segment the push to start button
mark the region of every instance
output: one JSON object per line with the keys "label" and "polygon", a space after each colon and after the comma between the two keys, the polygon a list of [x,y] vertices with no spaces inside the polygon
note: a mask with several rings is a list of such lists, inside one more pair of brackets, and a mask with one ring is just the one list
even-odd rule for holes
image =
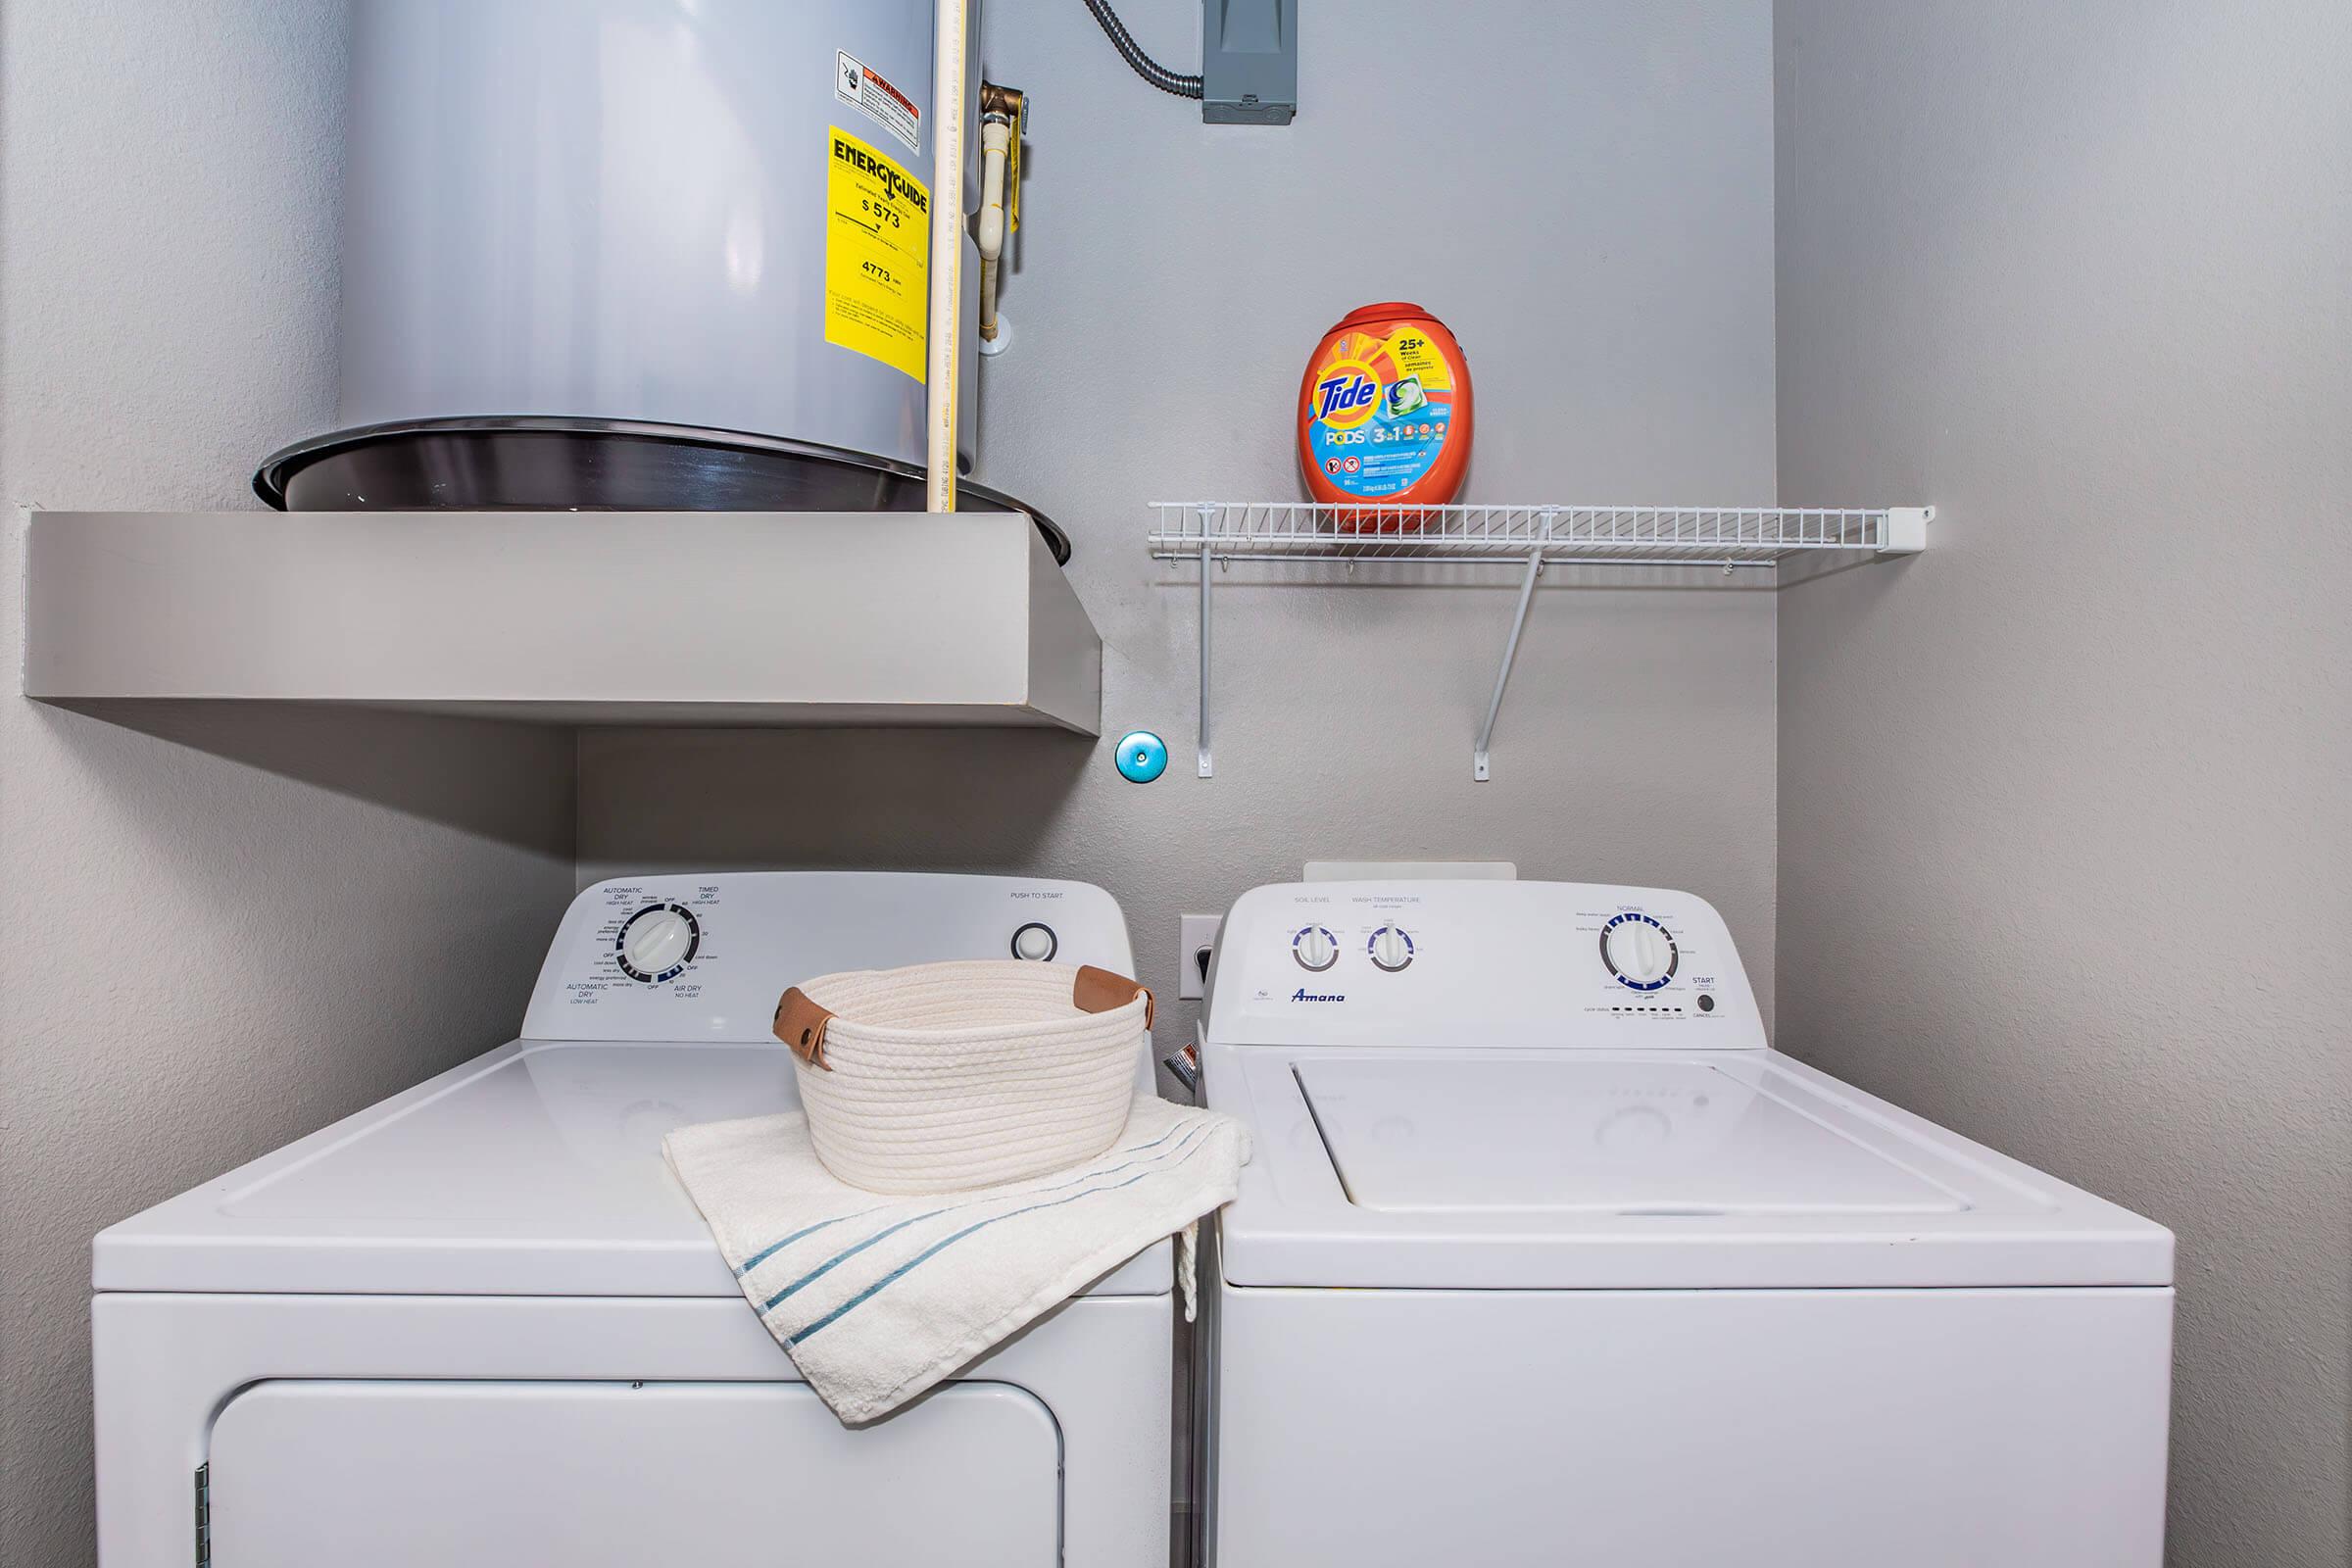
{"label": "push to start button", "polygon": [[1010,949],[1014,958],[1031,961],[1050,961],[1057,951],[1057,937],[1052,928],[1041,922],[1029,922],[1016,929],[1011,939]]}

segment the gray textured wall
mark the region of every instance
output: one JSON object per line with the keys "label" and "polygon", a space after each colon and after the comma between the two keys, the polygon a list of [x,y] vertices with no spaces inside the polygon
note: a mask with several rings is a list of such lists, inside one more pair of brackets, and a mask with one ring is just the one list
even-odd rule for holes
{"label": "gray textured wall", "polygon": [[[1775,494],[1773,24],[1764,4],[1446,10],[1370,0],[1307,15],[1303,117],[1287,132],[1214,128],[1127,76],[1078,7],[998,0],[988,25],[994,74],[1039,95],[1024,240],[1005,297],[1018,346],[987,368],[985,474],[1054,510],[1079,541],[1073,576],[1107,638],[1105,728],[1160,728],[1179,763],[1150,789],[1118,782],[1103,744],[1009,734],[589,734],[580,743],[578,878],[664,863],[1014,866],[1098,879],[1125,900],[1153,979],[1173,979],[1172,920],[1322,855],[1511,856],[1530,873],[1676,882],[1719,903],[1798,1054],[2176,1225],[2183,1242],[2176,1558],[2187,1565],[2344,1560],[2347,1058],[2323,1014],[2346,981],[2347,504],[2345,19],[2320,3],[2227,9],[1783,3],[1779,17],[1780,497],[1791,503],[1925,498],[1943,508],[1931,556],[1768,595],[1544,589],[1483,787],[1466,759],[1511,604],[1504,575],[1463,571],[1327,588],[1316,571],[1235,568],[1220,591],[1219,779],[1191,779],[1192,577],[1144,556],[1145,499],[1293,492],[1289,401],[1312,339],[1354,303],[1417,297],[1465,338],[1481,395],[1476,499],[1756,501]],[[85,1247],[90,1231],[503,1037],[572,873],[570,750],[560,735],[382,717],[137,711],[105,722],[19,702],[0,706],[0,863],[10,930],[0,1218],[0,1538],[28,1563],[87,1560]],[[25,0],[0,23],[0,494],[11,507],[235,506],[255,455],[329,417],[340,6],[96,9]],[[1128,0],[1145,42],[1183,60],[1195,27],[1186,0]],[[1366,84],[1402,80],[1430,107],[1405,147]],[[22,636],[6,595],[0,660]]]}
{"label": "gray textured wall", "polygon": [[1826,1068],[2169,1223],[2180,1237],[2172,1558],[2179,1565],[2319,1568],[2347,1561],[2347,1290],[2352,1271],[2352,1058],[2341,1014],[2352,977],[2345,777],[2352,760],[2352,412],[2351,11],[2331,0],[2242,6],[1784,0],[1778,14],[1781,479],[1788,504],[1916,496],[1940,507],[1930,555],[1791,589],[1781,604],[1780,1043]]}
{"label": "gray textured wall", "polygon": [[[115,724],[8,697],[0,705],[0,1561],[68,1568],[92,1556],[87,1350],[88,1243],[94,1231],[508,1037],[519,1013],[548,932],[570,890],[571,745],[564,734],[364,715],[125,711]],[[254,505],[244,482],[259,456],[330,417],[343,18],[335,0],[263,6],[99,6],[10,0],[0,31],[0,495],[8,510],[0,577],[0,667],[21,662],[22,508],[201,508]]]}
{"label": "gray textured wall", "polygon": [[[1308,351],[1337,317],[1370,300],[1411,298],[1442,316],[1463,340],[1477,382],[1472,499],[1754,503],[1774,494],[1770,20],[1766,4],[1438,8],[1393,0],[1309,8],[1302,23],[1301,116],[1288,130],[1202,126],[1198,106],[1153,93],[1123,67],[1081,7],[1058,0],[997,0],[986,16],[990,74],[1037,95],[1018,264],[1003,295],[1014,346],[984,368],[983,476],[1049,509],[1076,537],[1071,576],[1106,641],[1103,742],[1008,734],[588,734],[581,745],[581,876],[677,865],[921,865],[1063,873],[1103,883],[1124,902],[1150,980],[1175,980],[1177,913],[1222,910],[1239,892],[1322,857],[1503,857],[1533,875],[1659,882],[1697,889],[1723,907],[1765,998],[1772,976],[1774,598],[1760,593],[1541,590],[1495,742],[1493,782],[1473,783],[1469,760],[1518,586],[1508,569],[1362,573],[1392,586],[1330,586],[1329,568],[1233,568],[1217,590],[1216,779],[1194,778],[1195,575],[1145,553],[1151,499],[1296,496],[1292,405]],[[1196,51],[1199,8],[1185,0],[1129,0],[1121,14],[1166,60]],[[1110,739],[1136,725],[1160,730],[1177,758],[1160,783],[1139,788],[1112,772]],[[1192,1029],[1190,1004],[1162,1008],[1163,1039]]]}

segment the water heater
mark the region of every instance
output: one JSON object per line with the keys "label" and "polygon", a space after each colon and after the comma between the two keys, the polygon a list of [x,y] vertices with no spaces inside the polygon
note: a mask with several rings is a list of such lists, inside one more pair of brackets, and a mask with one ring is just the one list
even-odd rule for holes
{"label": "water heater", "polygon": [[[353,10],[343,218],[338,429],[272,456],[255,481],[266,500],[299,509],[377,507],[921,508],[929,224],[957,223],[979,203],[977,158],[958,192],[932,192],[934,43],[927,0],[361,0]],[[941,45],[966,51],[965,146],[978,150],[977,4],[967,35]],[[959,467],[972,466],[976,376],[967,333],[959,398]],[[963,318],[974,318],[980,268],[966,232]],[[978,486],[962,486],[968,506],[1014,505]]]}

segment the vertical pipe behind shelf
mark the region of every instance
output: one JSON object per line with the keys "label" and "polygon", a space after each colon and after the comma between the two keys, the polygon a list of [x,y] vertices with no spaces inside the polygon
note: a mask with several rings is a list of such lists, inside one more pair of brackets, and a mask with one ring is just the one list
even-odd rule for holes
{"label": "vertical pipe behind shelf", "polygon": [[962,205],[968,24],[966,0],[935,0],[932,203],[929,242],[929,310],[928,314],[926,511],[940,513],[956,511],[960,279],[963,236]]}

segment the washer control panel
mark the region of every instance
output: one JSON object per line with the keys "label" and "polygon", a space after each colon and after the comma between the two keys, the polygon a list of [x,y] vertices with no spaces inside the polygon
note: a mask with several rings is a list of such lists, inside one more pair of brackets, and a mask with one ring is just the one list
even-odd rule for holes
{"label": "washer control panel", "polygon": [[1225,919],[1210,975],[1204,1025],[1209,1040],[1257,1044],[1573,1046],[1613,1049],[1763,1048],[1761,1018],[1728,928],[1710,904],[1688,892],[1597,884],[1482,881],[1273,884],[1245,894]]}
{"label": "washer control panel", "polygon": [[525,1018],[523,1035],[534,1039],[767,1041],[776,1001],[787,987],[820,974],[956,958],[1005,958],[1094,965],[1133,974],[1134,960],[1122,914],[1107,893],[1088,884],[1031,878],[861,872],[729,872],[616,878],[576,894],[549,950]]}

